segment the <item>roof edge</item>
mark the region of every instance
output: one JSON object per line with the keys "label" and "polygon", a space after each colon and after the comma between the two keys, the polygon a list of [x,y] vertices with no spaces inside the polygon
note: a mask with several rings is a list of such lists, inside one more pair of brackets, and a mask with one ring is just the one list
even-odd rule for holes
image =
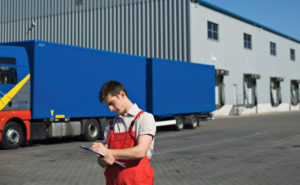
{"label": "roof edge", "polygon": [[193,2],[198,3],[206,7],[214,10],[220,13],[227,15],[231,17],[247,23],[270,32],[285,38],[298,43],[299,44],[300,44],[300,40],[296,39],[285,34],[268,27],[256,22],[232,12],[219,7],[207,2],[205,2],[202,0],[190,0]]}

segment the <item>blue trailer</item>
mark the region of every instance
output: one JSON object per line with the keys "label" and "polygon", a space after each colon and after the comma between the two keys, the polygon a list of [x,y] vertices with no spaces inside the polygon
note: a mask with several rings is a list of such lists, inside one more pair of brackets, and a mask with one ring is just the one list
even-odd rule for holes
{"label": "blue trailer", "polygon": [[209,116],[215,109],[215,70],[214,66],[177,61],[150,58],[152,59],[147,59],[147,74],[148,84],[147,97],[148,99],[147,110],[153,114],[156,118],[157,126],[171,125],[175,125],[177,130],[181,130],[185,124],[193,128],[197,127],[201,118],[204,116]]}
{"label": "blue trailer", "polygon": [[108,80],[115,80],[121,82],[127,90],[131,100],[138,104],[140,108],[154,114],[158,126],[173,124],[180,130],[184,124],[190,124],[193,128],[198,121],[199,115],[207,115],[215,109],[214,96],[214,66],[149,58],[72,46],[41,41],[25,41],[23,42],[4,43],[0,45],[0,136],[0,143],[3,148],[16,148],[27,141],[41,139],[69,136],[82,136],[87,140],[95,140],[102,136],[104,125],[114,116],[103,103],[99,103],[98,95],[101,86]]}

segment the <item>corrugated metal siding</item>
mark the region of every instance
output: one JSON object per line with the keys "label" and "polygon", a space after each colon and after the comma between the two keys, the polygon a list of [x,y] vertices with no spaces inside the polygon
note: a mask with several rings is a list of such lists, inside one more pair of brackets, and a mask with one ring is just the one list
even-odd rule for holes
{"label": "corrugated metal siding", "polygon": [[155,57],[169,59],[189,61],[189,0],[85,0],[0,0],[0,42],[16,41],[37,39],[42,40],[79,46],[94,48],[149,57]]}

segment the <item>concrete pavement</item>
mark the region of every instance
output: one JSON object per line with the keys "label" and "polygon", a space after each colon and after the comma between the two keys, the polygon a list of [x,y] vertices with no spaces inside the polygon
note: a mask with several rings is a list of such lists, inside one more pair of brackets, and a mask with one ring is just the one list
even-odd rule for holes
{"label": "concrete pavement", "polygon": [[[300,113],[296,112],[268,114],[261,115],[223,118],[202,122],[200,127],[194,130],[188,129],[178,132],[167,129],[160,129],[156,135],[155,153],[152,159],[152,165],[155,169],[155,184],[162,185],[199,185],[255,185],[266,184],[279,185],[286,184],[293,185],[300,184]],[[105,184],[103,170],[96,162],[96,157],[92,154],[79,148],[79,145],[91,146],[92,142],[83,142],[76,138],[74,139],[53,140],[35,143],[28,147],[23,147],[16,150],[0,150],[0,185],[69,185],[83,185]]]}

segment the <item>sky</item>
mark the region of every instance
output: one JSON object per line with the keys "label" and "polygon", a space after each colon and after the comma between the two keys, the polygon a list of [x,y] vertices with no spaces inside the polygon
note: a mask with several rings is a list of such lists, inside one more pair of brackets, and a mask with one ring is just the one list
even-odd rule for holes
{"label": "sky", "polygon": [[246,18],[263,25],[274,30],[284,34],[293,38],[300,41],[300,0],[202,0],[204,1]]}

